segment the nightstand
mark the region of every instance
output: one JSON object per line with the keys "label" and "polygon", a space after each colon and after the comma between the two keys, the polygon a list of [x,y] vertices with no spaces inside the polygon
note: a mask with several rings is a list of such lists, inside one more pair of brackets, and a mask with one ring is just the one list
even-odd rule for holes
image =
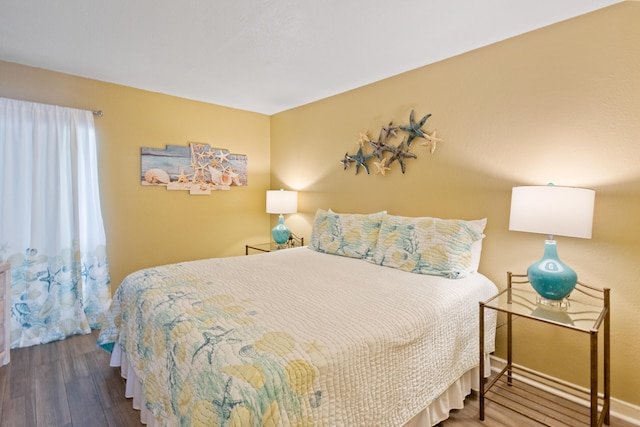
{"label": "nightstand", "polygon": [[0,264],[0,366],[4,366],[10,362],[10,279],[10,268],[9,264]]}
{"label": "nightstand", "polygon": [[[485,399],[509,408],[545,425],[549,425],[549,418],[576,425],[582,423],[594,427],[609,423],[610,401],[610,289],[592,287],[579,282],[569,298],[567,306],[562,308],[544,306],[536,303],[537,294],[531,287],[525,274],[515,274],[507,272],[507,288],[489,300],[480,303],[479,320],[480,387],[479,394],[479,419],[484,420],[484,407]],[[513,318],[521,318],[530,321],[546,323],[549,327],[560,327],[588,335],[590,340],[590,388],[587,392],[577,387],[562,383],[551,377],[535,372],[513,363]],[[485,385],[483,377],[484,367],[484,310],[494,310],[507,314],[507,363],[500,373]],[[560,390],[564,393],[589,402],[589,406],[584,411],[561,408],[552,400],[541,402],[541,398],[530,399],[527,392],[519,394],[518,387],[526,384],[527,380]],[[603,359],[601,375],[603,380],[603,394],[598,393],[599,370],[598,355],[598,334],[603,333]]]}
{"label": "nightstand", "polygon": [[274,242],[264,243],[259,244],[245,245],[245,255],[249,255],[250,251],[265,252],[269,252],[278,250],[304,246],[304,237],[299,237],[291,236],[287,242],[283,244],[279,244]]}

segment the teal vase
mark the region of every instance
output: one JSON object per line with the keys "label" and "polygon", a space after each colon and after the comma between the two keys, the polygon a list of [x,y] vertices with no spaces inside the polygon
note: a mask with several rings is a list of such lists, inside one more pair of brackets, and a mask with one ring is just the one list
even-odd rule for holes
{"label": "teal vase", "polygon": [[545,249],[543,258],[529,267],[527,271],[528,278],[533,288],[545,299],[556,301],[561,300],[568,296],[574,290],[577,279],[577,275],[575,271],[565,264],[558,258],[556,244],[556,240],[545,240]]}
{"label": "teal vase", "polygon": [[275,242],[281,245],[287,242],[290,236],[290,230],[285,226],[284,222],[284,218],[282,214],[279,217],[278,223],[272,230],[272,236]]}

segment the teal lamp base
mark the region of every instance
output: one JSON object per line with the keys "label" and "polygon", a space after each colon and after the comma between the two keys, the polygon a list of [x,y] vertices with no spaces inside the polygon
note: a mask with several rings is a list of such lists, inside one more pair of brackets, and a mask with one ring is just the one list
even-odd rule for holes
{"label": "teal lamp base", "polygon": [[282,245],[288,241],[291,234],[289,229],[285,226],[284,222],[284,218],[282,214],[280,214],[278,223],[272,230],[272,236],[274,240],[277,244]]}
{"label": "teal lamp base", "polygon": [[527,271],[528,279],[532,286],[540,296],[538,303],[549,306],[558,307],[567,307],[566,297],[574,290],[577,279],[577,275],[575,271],[558,259],[556,244],[556,240],[546,240],[543,258],[529,267]]}

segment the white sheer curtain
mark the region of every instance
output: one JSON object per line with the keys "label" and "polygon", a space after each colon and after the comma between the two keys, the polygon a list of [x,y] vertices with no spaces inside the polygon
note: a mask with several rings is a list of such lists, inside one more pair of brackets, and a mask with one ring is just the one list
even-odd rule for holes
{"label": "white sheer curtain", "polygon": [[0,98],[0,258],[0,262],[9,262],[11,267],[11,348],[22,347],[58,340],[74,334],[89,333],[92,327],[98,327],[98,317],[110,304],[109,272],[105,246],[106,242],[100,206],[97,166],[96,139],[92,112],[3,98]]}

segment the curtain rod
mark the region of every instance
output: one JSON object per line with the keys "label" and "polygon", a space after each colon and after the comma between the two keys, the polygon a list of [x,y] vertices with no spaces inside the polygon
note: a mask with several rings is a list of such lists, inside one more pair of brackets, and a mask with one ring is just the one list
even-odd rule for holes
{"label": "curtain rod", "polygon": [[[56,106],[58,105],[52,104],[46,104],[30,101],[13,98],[6,98],[0,97],[0,98],[7,99],[12,99],[16,101],[28,102],[37,104],[46,105]],[[94,114],[93,115],[98,117],[99,118],[103,117],[103,111],[101,110],[84,110],[86,111],[90,111]],[[74,108],[72,107],[67,107],[61,106],[59,107],[66,108]]]}

